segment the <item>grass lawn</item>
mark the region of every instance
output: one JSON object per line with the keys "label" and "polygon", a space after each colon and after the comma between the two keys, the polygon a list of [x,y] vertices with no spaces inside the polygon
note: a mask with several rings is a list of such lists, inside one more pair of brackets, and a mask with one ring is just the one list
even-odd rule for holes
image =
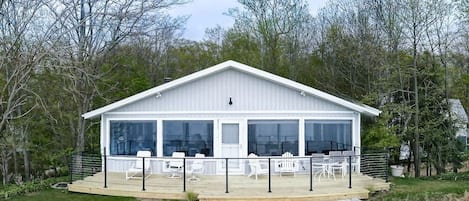
{"label": "grass lawn", "polygon": [[469,182],[466,180],[460,180],[455,181],[453,180],[441,180],[437,179],[429,180],[410,178],[392,178],[392,186],[390,192],[382,193],[377,194],[372,196],[370,200],[381,200],[385,201],[396,200],[441,200],[469,200]]}
{"label": "grass lawn", "polygon": [[74,201],[137,201],[137,198],[125,197],[121,197],[105,196],[85,194],[76,193],[72,193],[65,190],[48,189],[43,191],[28,194],[11,198],[10,201],[62,201],[67,200]]}

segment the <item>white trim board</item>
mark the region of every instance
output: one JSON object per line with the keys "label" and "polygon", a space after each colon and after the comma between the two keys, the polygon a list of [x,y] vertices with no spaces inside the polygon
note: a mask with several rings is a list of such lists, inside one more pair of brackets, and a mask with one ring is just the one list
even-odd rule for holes
{"label": "white trim board", "polygon": [[257,69],[241,63],[230,60],[224,62],[197,72],[188,75],[175,80],[150,89],[113,103],[86,113],[81,116],[86,119],[93,118],[110,111],[150,96],[156,95],[159,96],[167,90],[206,76],[231,68],[237,69],[242,72],[248,73],[269,81],[298,90],[298,92],[302,94],[315,96],[358,112],[373,116],[378,116],[381,112],[380,110],[363,104],[357,104],[332,95],[313,88],[291,80],[279,76],[268,72]]}
{"label": "white trim board", "polygon": [[263,111],[259,110],[261,111],[164,111],[154,112],[150,111],[146,112],[145,111],[141,112],[106,112],[106,114],[113,115],[134,115],[138,114],[147,115],[154,115],[177,114],[352,114],[356,112],[352,111],[310,111],[306,110],[302,111],[302,110],[280,111]]}

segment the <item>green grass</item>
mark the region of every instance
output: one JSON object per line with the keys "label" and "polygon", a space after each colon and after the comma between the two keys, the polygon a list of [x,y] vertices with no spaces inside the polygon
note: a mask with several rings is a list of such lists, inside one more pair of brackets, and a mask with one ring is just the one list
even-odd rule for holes
{"label": "green grass", "polygon": [[372,196],[370,200],[381,200],[385,201],[404,200],[415,200],[419,201],[428,200],[457,200],[456,198],[463,200],[465,200],[460,197],[465,197],[465,199],[469,199],[468,194],[464,195],[466,191],[469,192],[469,182],[462,180],[455,180],[424,179],[406,178],[392,178],[392,184],[391,191],[384,193],[379,193],[373,196]]}
{"label": "green grass", "polygon": [[62,201],[66,200],[75,201],[137,201],[137,198],[125,197],[119,197],[107,196],[95,195],[75,193],[69,192],[65,190],[48,189],[42,191],[19,196],[8,199],[10,201]]}

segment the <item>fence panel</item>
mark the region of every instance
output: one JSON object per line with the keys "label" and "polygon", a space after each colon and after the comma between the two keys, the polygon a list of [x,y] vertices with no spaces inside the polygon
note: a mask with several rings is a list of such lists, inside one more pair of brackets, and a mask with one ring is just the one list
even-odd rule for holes
{"label": "fence panel", "polygon": [[70,181],[72,182],[77,180],[81,180],[86,177],[89,176],[93,175],[102,171],[102,159],[101,155],[97,154],[89,154],[84,153],[80,154],[75,154],[71,155],[70,166],[71,173],[70,176]]}
{"label": "fence panel", "polygon": [[362,154],[360,158],[360,170],[363,174],[376,178],[381,178],[386,180],[387,182],[388,176],[388,153],[371,153],[369,154]]}

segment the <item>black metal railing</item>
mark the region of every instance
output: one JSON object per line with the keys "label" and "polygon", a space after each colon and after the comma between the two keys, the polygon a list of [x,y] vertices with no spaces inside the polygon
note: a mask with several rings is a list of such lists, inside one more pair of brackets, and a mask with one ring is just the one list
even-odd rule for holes
{"label": "black metal railing", "polygon": [[368,154],[362,154],[360,157],[360,172],[364,174],[375,178],[379,178],[384,179],[387,183],[389,179],[388,170],[389,164],[389,154],[387,153],[372,153]]}
{"label": "black metal railing", "polygon": [[[369,154],[346,156],[326,156],[327,160],[321,157],[328,169],[328,164],[334,164],[330,161],[340,161],[338,163],[347,168],[340,171],[347,171],[348,186],[344,186],[352,189],[352,173],[354,169],[354,164],[359,158],[361,163],[360,168],[362,173],[375,177],[379,177],[387,180],[387,171],[388,161],[387,154],[379,153],[374,154]],[[84,154],[74,154],[71,159],[70,170],[72,170],[70,176],[70,183],[101,172],[104,174],[103,185],[106,189],[109,185],[107,180],[108,168],[108,155]],[[145,163],[149,162],[149,158],[153,160],[182,160],[183,164],[182,173],[182,183],[181,190],[186,193],[187,185],[187,181],[186,169],[188,166],[188,161],[201,160],[220,162],[223,161],[225,169],[224,175],[225,193],[230,193],[230,161],[244,161],[241,165],[247,165],[252,158],[248,157],[230,158],[221,158],[209,157],[205,158],[187,157],[183,158],[161,157],[141,157],[142,161],[142,167],[146,167]],[[308,174],[310,180],[303,183],[309,182],[309,189],[304,190],[314,191],[314,181],[316,176],[323,173],[314,171],[313,166],[318,159],[314,156],[305,156],[303,157],[295,156],[290,159],[301,162],[303,173]],[[279,157],[265,157],[261,156],[254,159],[257,160],[267,161],[268,171],[267,175],[268,177],[267,192],[272,193],[272,175],[273,161],[280,161],[291,158]],[[142,168],[142,191],[146,190],[147,181],[145,176],[146,172],[145,168]],[[342,157],[338,160],[334,157]],[[103,153],[107,153],[105,149]]]}
{"label": "black metal railing", "polygon": [[102,165],[103,160],[101,156],[102,155],[97,154],[81,153],[77,154],[73,154],[71,155],[69,168],[70,172],[69,177],[70,183],[77,180],[81,180],[88,176],[89,176],[93,175],[102,171]]}

